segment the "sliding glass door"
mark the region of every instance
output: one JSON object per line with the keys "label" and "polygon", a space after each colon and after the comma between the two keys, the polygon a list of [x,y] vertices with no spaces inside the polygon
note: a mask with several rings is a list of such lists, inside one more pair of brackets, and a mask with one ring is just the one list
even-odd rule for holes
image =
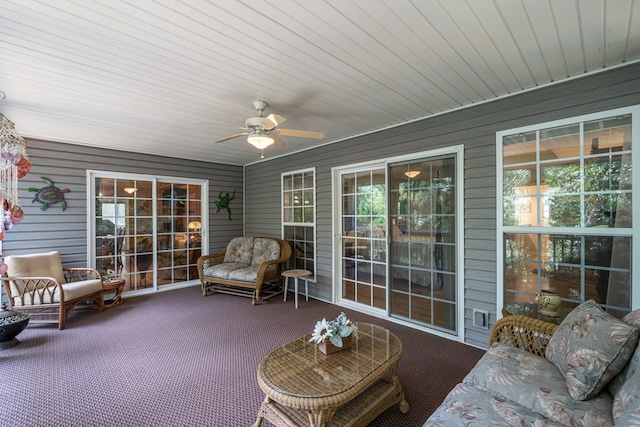
{"label": "sliding glass door", "polygon": [[391,315],[435,327],[450,332],[456,332],[456,232],[456,164],[455,157],[444,157],[390,165],[389,174],[390,259],[391,278],[390,307]]}
{"label": "sliding glass door", "polygon": [[207,184],[200,182],[192,182],[182,179],[158,179],[151,177],[91,173],[90,179],[94,190],[92,196],[92,210],[94,219],[92,252],[96,268],[104,275],[125,278],[125,291],[135,291],[197,279],[197,260],[202,252],[203,212],[203,187]]}
{"label": "sliding glass door", "polygon": [[385,162],[364,167],[346,167],[335,171],[334,177],[336,193],[339,240],[336,253],[339,289],[338,302],[424,326],[448,334],[459,334],[459,313],[458,298],[459,280],[458,208],[459,200],[457,153],[449,151],[443,154]]}

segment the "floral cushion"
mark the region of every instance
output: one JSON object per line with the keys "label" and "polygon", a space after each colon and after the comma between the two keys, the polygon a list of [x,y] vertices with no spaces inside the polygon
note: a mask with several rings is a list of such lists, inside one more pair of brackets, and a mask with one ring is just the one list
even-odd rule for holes
{"label": "floral cushion", "polygon": [[[619,425],[640,425],[640,368],[640,345],[636,349],[630,361],[620,373],[611,382],[608,387],[611,394],[614,398],[613,407],[613,419]],[[636,310],[624,316],[623,321],[640,328],[640,310]]]}
{"label": "floral cushion", "polygon": [[253,237],[238,237],[231,240],[227,246],[224,259],[224,263],[240,263],[250,265],[252,260],[254,239]]}
{"label": "floral cushion", "polygon": [[[621,372],[613,378],[607,386],[607,388],[612,397],[615,398],[619,389],[623,386],[627,379],[631,377],[637,368],[638,364],[640,361],[640,355],[637,348],[629,363],[627,363]],[[622,320],[626,323],[634,326],[640,329],[640,309],[627,314]]]}
{"label": "floral cushion", "polygon": [[228,277],[230,280],[234,280],[246,282],[256,282],[258,267],[256,266],[250,266],[244,268],[233,270],[235,271],[230,272]]}
{"label": "floral cushion", "polygon": [[547,427],[564,426],[562,424],[551,421],[508,400],[486,393],[479,388],[468,384],[458,384],[448,395],[445,400],[426,422],[423,427],[443,427],[494,426],[526,426]]}
{"label": "floral cushion", "polygon": [[[591,427],[596,426],[612,426],[613,422],[611,414],[612,400],[607,393],[603,393],[587,401],[577,401],[570,396],[564,376],[549,360],[532,354],[522,349],[502,344],[494,344],[485,354],[464,379],[463,383],[476,386],[500,400],[508,400],[527,410],[536,413],[545,418],[563,425]],[[477,425],[493,425],[479,423]]]}
{"label": "floral cushion", "polygon": [[278,241],[273,239],[263,238],[256,238],[254,242],[253,249],[253,255],[251,263],[252,266],[258,266],[264,262],[278,259],[280,256],[280,245]]}
{"label": "floral cushion", "polygon": [[218,278],[222,278],[227,279],[233,271],[245,268],[249,266],[247,264],[239,263],[227,262],[229,263],[223,263],[207,267],[203,271],[203,276],[208,277]]}
{"label": "floral cushion", "polygon": [[608,382],[623,369],[631,357],[637,345],[639,333],[638,329],[615,318],[602,310],[593,300],[589,300],[577,307],[563,320],[550,340],[545,353],[546,358],[554,364],[564,376],[570,395],[577,400],[589,399],[599,393]]}
{"label": "floral cushion", "polygon": [[613,405],[613,418],[617,425],[626,426],[640,426],[640,371],[638,368],[640,361],[640,347],[635,351],[626,374],[626,380],[621,385],[616,393]]}

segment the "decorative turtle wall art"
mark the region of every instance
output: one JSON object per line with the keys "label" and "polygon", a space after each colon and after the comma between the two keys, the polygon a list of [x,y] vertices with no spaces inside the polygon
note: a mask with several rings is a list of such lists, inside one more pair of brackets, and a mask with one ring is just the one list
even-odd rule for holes
{"label": "decorative turtle wall art", "polygon": [[38,189],[31,187],[27,190],[31,192],[36,192],[32,203],[37,202],[42,204],[41,210],[44,211],[51,205],[60,203],[63,211],[66,210],[66,203],[64,199],[64,194],[71,191],[68,189],[61,189],[55,186],[53,182],[49,179],[41,176],[41,180],[48,185],[40,189]]}

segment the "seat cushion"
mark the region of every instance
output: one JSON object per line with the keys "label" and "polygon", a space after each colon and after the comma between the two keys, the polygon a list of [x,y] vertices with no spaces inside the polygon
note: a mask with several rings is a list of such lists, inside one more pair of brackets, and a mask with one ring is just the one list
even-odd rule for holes
{"label": "seat cushion", "polygon": [[230,272],[229,277],[230,280],[234,280],[246,282],[255,282],[257,277],[258,266],[249,266],[249,267],[234,270],[234,271]]}
{"label": "seat cushion", "polygon": [[588,300],[577,307],[563,320],[551,338],[547,347],[545,355],[560,371],[564,375],[569,392],[575,400],[586,400],[598,394],[606,384],[622,370],[632,356],[638,342],[639,330],[635,327],[615,318],[602,310],[593,300]]}
{"label": "seat cushion", "polygon": [[550,427],[563,426],[564,424],[554,422],[513,402],[490,394],[477,387],[467,384],[458,384],[447,396],[444,401],[429,418],[423,427],[443,427],[494,426],[531,426]]}
{"label": "seat cushion", "polygon": [[102,281],[99,279],[88,279],[90,280],[85,280],[67,283],[62,285],[64,292],[64,296],[66,302],[72,300],[101,291],[102,289]]}
{"label": "seat cushion", "polygon": [[206,277],[218,278],[229,279],[230,273],[236,270],[243,269],[249,266],[245,263],[227,262],[223,262],[223,263],[207,267],[208,268],[203,269],[203,276]]}
{"label": "seat cushion", "polygon": [[252,260],[254,239],[253,237],[238,237],[231,240],[227,246],[224,259],[224,263],[238,263],[250,265]]}
{"label": "seat cushion", "polygon": [[608,426],[613,425],[612,414],[612,400],[608,393],[604,392],[587,401],[574,400],[570,395],[565,378],[553,363],[543,357],[537,356],[518,348],[496,343],[487,352],[463,380],[465,384],[474,385],[503,400],[509,400],[527,409],[560,424],[576,426]]}
{"label": "seat cushion", "polygon": [[265,238],[255,238],[253,248],[253,255],[251,263],[252,266],[258,266],[267,261],[277,260],[280,256],[280,245],[278,241],[273,239]]}
{"label": "seat cushion", "polygon": [[[61,285],[64,292],[64,300],[66,302],[99,292],[102,290],[102,281],[99,279],[92,279],[68,283]],[[35,293],[32,299],[27,293],[24,298],[24,305],[45,304],[60,303],[60,291],[57,289],[52,293],[42,289]],[[13,298],[13,306],[22,306],[20,298]]]}

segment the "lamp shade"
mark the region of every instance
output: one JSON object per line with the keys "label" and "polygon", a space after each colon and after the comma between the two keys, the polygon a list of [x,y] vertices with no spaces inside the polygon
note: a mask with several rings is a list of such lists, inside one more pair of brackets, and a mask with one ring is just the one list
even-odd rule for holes
{"label": "lamp shade", "polygon": [[275,140],[270,136],[260,131],[256,131],[248,136],[247,141],[258,149],[261,150],[273,144]]}
{"label": "lamp shade", "polygon": [[415,170],[413,171],[409,171],[405,172],[405,175],[411,179],[415,178],[416,177],[420,174],[420,171]]}

